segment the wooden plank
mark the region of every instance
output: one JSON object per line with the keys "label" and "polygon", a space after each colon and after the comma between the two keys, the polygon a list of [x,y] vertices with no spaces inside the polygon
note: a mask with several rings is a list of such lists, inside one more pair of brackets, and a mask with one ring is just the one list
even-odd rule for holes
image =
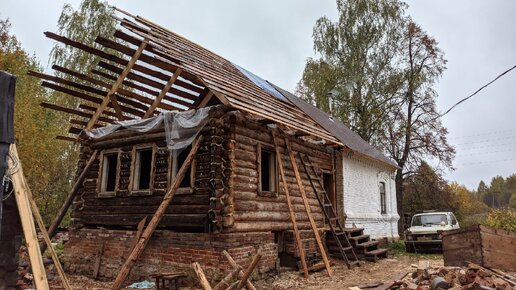
{"label": "wooden plank", "polygon": [[296,159],[291,148],[290,143],[286,138],[285,142],[287,149],[296,178],[301,194],[310,223],[320,251],[328,274],[331,277],[332,273],[331,267],[319,233],[318,228],[312,216],[310,206],[308,201],[303,183],[300,175]]}
{"label": "wooden plank", "polygon": [[129,274],[136,261],[145,248],[166,210],[173,198],[191,164],[199,148],[203,138],[201,135],[194,143],[190,152],[177,174],[175,179],[170,189],[164,197],[162,202],[146,228],[139,241],[129,256],[119,272],[111,289],[115,290],[119,290]]}
{"label": "wooden plank", "polygon": [[152,105],[149,108],[143,117],[143,118],[147,118],[152,117],[156,108],[161,102],[174,83],[180,75],[183,69],[179,68],[178,68],[171,77],[161,91],[158,96],[154,101]]}
{"label": "wooden plank", "polygon": [[[31,208],[29,201],[29,188],[24,176],[22,167],[18,155],[17,149],[14,143],[11,147],[10,154],[13,158],[8,158],[8,163],[10,170],[12,173],[12,180],[15,192],[15,196],[26,245],[32,270],[34,284],[38,290],[48,290],[49,288],[48,282],[41,254]],[[16,165],[13,159],[17,160]]]}
{"label": "wooden plank", "polygon": [[[58,227],[62,221],[79,190],[82,185],[87,173],[96,159],[99,151],[95,150],[77,179],[71,191],[66,198],[64,202],[53,221],[48,230],[48,233],[51,240],[56,233]],[[40,247],[44,251],[46,246],[45,244],[41,244]]]}
{"label": "wooden plank", "polygon": [[272,137],[274,145],[279,169],[281,178],[285,193],[290,217],[292,224],[297,245],[299,250],[301,263],[303,272],[306,279],[309,275],[308,273],[308,269],[305,256],[304,249],[298,228],[296,221],[295,215],[290,198],[290,194],[288,186],[288,182],[286,181],[283,164],[281,152],[279,151],[274,130],[270,132],[272,132]]}
{"label": "wooden plank", "polygon": [[146,216],[138,223],[137,228],[137,230],[134,238],[133,243],[130,249],[132,250],[130,251],[131,253],[136,246],[142,235],[147,218],[147,216]]}
{"label": "wooden plank", "polygon": [[[123,70],[121,74],[118,77],[117,81],[113,85],[102,102],[97,108],[97,110],[92,117],[88,123],[86,130],[91,130],[98,119],[107,106],[110,101],[118,114],[116,115],[121,114],[121,112],[116,101],[116,97],[114,95],[123,81],[134,65],[140,56],[148,42],[144,41],[137,50]],[[124,119],[119,116],[119,120]]]}
{"label": "wooden plank", "polygon": [[29,201],[35,218],[42,235],[51,255],[53,261],[59,275],[62,281],[63,287],[68,290],[72,290],[69,282],[63,269],[60,261],[52,245],[51,239],[50,239],[44,223],[39,212],[39,210],[32,196],[30,188],[28,188],[28,193],[27,191]]}
{"label": "wooden plank", "polygon": [[72,142],[76,142],[79,141],[75,138],[67,136],[58,135],[57,137],[56,135],[56,139],[59,140]]}

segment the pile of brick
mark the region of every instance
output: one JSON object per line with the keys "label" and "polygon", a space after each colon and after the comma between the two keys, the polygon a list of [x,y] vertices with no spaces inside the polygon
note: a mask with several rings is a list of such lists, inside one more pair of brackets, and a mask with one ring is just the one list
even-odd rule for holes
{"label": "pile of brick", "polygon": [[417,272],[412,273],[411,278],[406,279],[401,281],[400,289],[416,290],[439,289],[478,289],[487,290],[492,289],[507,290],[516,289],[516,282],[492,271],[474,264],[471,264],[465,268],[457,267],[427,268],[422,271],[419,268]]}

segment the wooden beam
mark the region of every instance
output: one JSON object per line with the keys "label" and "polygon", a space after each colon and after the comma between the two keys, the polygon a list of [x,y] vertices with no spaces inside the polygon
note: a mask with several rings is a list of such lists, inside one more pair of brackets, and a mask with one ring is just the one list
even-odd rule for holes
{"label": "wooden beam", "polygon": [[[32,270],[34,286],[39,290],[48,290],[49,288],[48,282],[40,250],[32,212],[29,201],[29,188],[23,173],[23,172],[15,143],[11,147],[10,154],[11,158],[8,158],[8,163],[10,170],[12,172],[12,180],[15,192],[15,196],[26,245]],[[16,165],[13,159],[18,161]]]}
{"label": "wooden beam", "polygon": [[[77,110],[60,106],[44,102],[43,102],[39,105],[45,108],[63,112],[76,115],[82,117],[89,118],[93,115],[92,114]],[[109,123],[113,123],[115,121],[114,120],[103,117],[99,117],[98,120],[101,121]]]}
{"label": "wooden beam", "polygon": [[77,138],[75,138],[67,136],[58,135],[57,137],[56,135],[56,140],[67,141],[72,142],[76,142],[78,141]]}
{"label": "wooden beam", "polygon": [[289,155],[296,179],[301,195],[310,224],[312,229],[324,263],[328,274],[330,277],[332,274],[332,272],[330,264],[320,236],[318,228],[313,218],[308,200],[306,194],[305,190],[298,167],[297,162],[290,145],[290,142],[285,137],[285,142],[287,149]]}
{"label": "wooden beam", "polygon": [[201,267],[199,263],[197,262],[193,262],[192,265],[193,269],[197,276],[202,288],[205,290],[212,290],[212,289]]}
{"label": "wooden beam", "polygon": [[147,118],[152,117],[156,108],[161,102],[174,83],[180,75],[183,69],[179,68],[178,68],[170,78],[153,103],[149,108],[143,117],[143,118]]}
{"label": "wooden beam", "polygon": [[[235,269],[240,269],[239,273],[238,274],[238,278],[240,279],[243,277],[244,273],[241,269],[241,268],[236,262],[225,249],[222,252],[223,256],[227,259],[231,267]],[[256,290],[255,286],[248,280],[246,282],[246,286],[248,290]]]}
{"label": "wooden beam", "polygon": [[[274,130],[272,130],[272,137],[275,149],[278,165],[280,172],[281,179],[284,189],[290,217],[293,227],[294,231],[294,235],[300,255],[301,264],[305,279],[309,277],[308,269],[305,257],[304,249],[300,235],[295,217],[295,213],[293,209],[292,203],[290,198],[290,194],[285,175],[283,163],[281,156],[282,156],[278,146]],[[284,142],[287,142],[286,138]]]}
{"label": "wooden beam", "polygon": [[166,210],[172,200],[196,154],[203,139],[202,134],[194,143],[190,152],[177,174],[169,191],[165,195],[160,205],[156,211],[148,225],[143,232],[142,236],[122,267],[116,278],[111,290],[119,290],[129,274],[136,261],[144,250],[152,235],[156,229]]}
{"label": "wooden beam", "polygon": [[[107,106],[110,101],[113,105],[117,114],[122,114],[119,107],[117,111],[118,104],[114,98],[114,95],[133,66],[136,62],[143,51],[148,42],[144,41],[137,50],[123,70],[121,74],[118,77],[117,81],[113,85],[92,117],[86,126],[86,130],[91,130],[94,124],[96,123],[100,116]],[[119,117],[119,120],[124,118]]]}
{"label": "wooden beam", "polygon": [[[64,202],[53,221],[48,230],[48,232],[50,239],[56,234],[58,226],[59,226],[73,201],[82,185],[86,175],[96,159],[99,151],[95,150],[77,179],[71,191],[66,198]],[[46,246],[43,242],[40,246],[43,252],[45,250]]]}
{"label": "wooden beam", "polygon": [[247,281],[257,265],[262,256],[259,253],[255,255],[251,263],[246,270],[240,281],[234,289],[237,290],[239,290],[243,288],[246,284],[245,282]]}
{"label": "wooden beam", "polygon": [[28,198],[35,218],[42,235],[51,255],[53,261],[59,275],[62,281],[63,287],[67,290],[72,290],[69,282],[63,269],[60,261],[52,245],[51,239],[49,237],[44,223],[41,217],[38,207],[33,198],[29,187],[28,192],[29,197]]}

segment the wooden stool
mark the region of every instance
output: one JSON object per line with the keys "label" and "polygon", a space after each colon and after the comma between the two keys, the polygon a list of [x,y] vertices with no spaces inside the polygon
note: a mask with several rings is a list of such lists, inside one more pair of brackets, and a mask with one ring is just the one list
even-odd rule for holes
{"label": "wooden stool", "polygon": [[[159,273],[155,274],[152,274],[151,277],[155,278],[156,282],[156,285],[157,289],[173,289],[172,287],[174,284],[176,290],[178,289],[178,282],[179,280],[187,277],[188,276],[184,273]],[[168,283],[168,288],[166,287],[167,285]]]}

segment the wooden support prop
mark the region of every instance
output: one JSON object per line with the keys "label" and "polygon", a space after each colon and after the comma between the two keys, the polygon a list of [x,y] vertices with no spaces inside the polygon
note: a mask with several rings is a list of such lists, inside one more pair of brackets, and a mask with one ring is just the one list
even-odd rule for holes
{"label": "wooden support prop", "polygon": [[137,50],[128,63],[120,75],[107,94],[104,98],[102,102],[97,108],[97,110],[92,117],[88,123],[86,130],[91,130],[98,119],[107,106],[111,102],[117,114],[119,120],[123,120],[123,115],[116,99],[115,94],[125,78],[142,53],[145,48],[147,44],[147,41],[144,41]]}
{"label": "wooden support prop", "polygon": [[146,216],[138,223],[137,227],[137,231],[134,238],[133,243],[131,247],[131,253],[135,247],[140,239],[142,235],[147,218],[147,216]]}
{"label": "wooden support prop", "polygon": [[[228,261],[231,267],[232,267],[235,269],[240,269],[239,273],[238,274],[238,278],[240,279],[243,277],[244,273],[241,269],[241,268],[225,249],[221,252]],[[246,282],[246,286],[248,290],[256,290],[256,289],[252,283],[248,280]]]}
{"label": "wooden support prop", "polygon": [[[56,233],[59,226],[67,212],[74,199],[78,192],[85,178],[87,173],[94,162],[98,154],[96,149],[91,156],[83,170],[77,179],[71,191],[66,198],[64,202],[53,221],[48,230],[48,235],[51,240]],[[42,243],[40,247],[43,252],[46,248],[46,244]]]}
{"label": "wooden support prop", "polygon": [[119,290],[129,274],[136,261],[145,248],[152,235],[156,229],[168,206],[172,200],[196,154],[199,148],[203,138],[201,135],[194,143],[190,152],[177,174],[175,179],[169,191],[165,195],[160,205],[148,225],[145,229],[140,239],[130,254],[117,276],[111,289],[115,290]]}
{"label": "wooden support prop", "polygon": [[[304,277],[308,278],[309,274],[305,256],[304,249],[300,235],[295,217],[295,213],[293,209],[292,203],[290,198],[290,194],[285,176],[284,168],[283,163],[281,156],[281,152],[280,152],[277,144],[276,137],[274,131],[272,131],[272,137],[274,145],[279,169],[282,182],[285,192],[287,204],[288,205],[290,218],[293,226],[295,239],[299,250],[301,263],[303,269]],[[286,138],[284,142],[287,142]]]}
{"label": "wooden support prop", "polygon": [[330,264],[328,259],[316,224],[311,213],[310,205],[308,201],[303,183],[301,178],[295,157],[291,148],[290,143],[286,138],[285,142],[296,178],[298,185],[308,218],[321,253],[322,258],[326,268],[328,275],[331,276],[332,272]]}
{"label": "wooden support prop", "polygon": [[101,243],[97,248],[96,258],[94,268],[93,274],[93,278],[96,279],[98,278],[99,271],[100,269],[102,256],[104,251],[104,243]]}
{"label": "wooden support prop", "polygon": [[72,290],[72,289],[66,276],[56,252],[52,246],[52,243],[40,214],[39,210],[32,196],[31,190],[27,186],[28,192],[28,198],[35,218],[37,222],[39,228],[49,250],[53,261],[59,275],[62,281],[63,287],[67,290]]}
{"label": "wooden support prop", "polygon": [[213,290],[223,290],[228,288],[231,284],[230,285],[231,280],[236,277],[241,270],[241,268],[239,265],[238,268],[236,268],[231,272],[214,287],[213,286]]}
{"label": "wooden support prop", "polygon": [[171,77],[166,84],[159,94],[159,95],[154,101],[147,111],[143,117],[144,118],[148,118],[152,116],[153,116],[155,110],[161,102],[174,83],[180,75],[183,69],[179,68],[178,68]]}
{"label": "wooden support prop", "polygon": [[195,262],[191,264],[197,276],[202,288],[205,290],[212,290],[212,289],[201,267],[199,263]]}
{"label": "wooden support prop", "polygon": [[240,281],[234,289],[238,290],[243,288],[246,284],[245,282],[246,282],[254,270],[262,256],[259,253],[255,255],[251,263],[246,270]]}
{"label": "wooden support prop", "polygon": [[[8,158],[8,163],[10,170],[12,173],[12,180],[15,192],[15,196],[26,244],[33,274],[33,280],[35,287],[39,290],[49,289],[48,281],[46,275],[39,246],[32,212],[29,200],[29,189],[23,174],[23,170],[19,161],[17,149],[15,144],[12,144],[10,154],[12,158]],[[14,157],[18,161],[16,162],[12,161]]]}

